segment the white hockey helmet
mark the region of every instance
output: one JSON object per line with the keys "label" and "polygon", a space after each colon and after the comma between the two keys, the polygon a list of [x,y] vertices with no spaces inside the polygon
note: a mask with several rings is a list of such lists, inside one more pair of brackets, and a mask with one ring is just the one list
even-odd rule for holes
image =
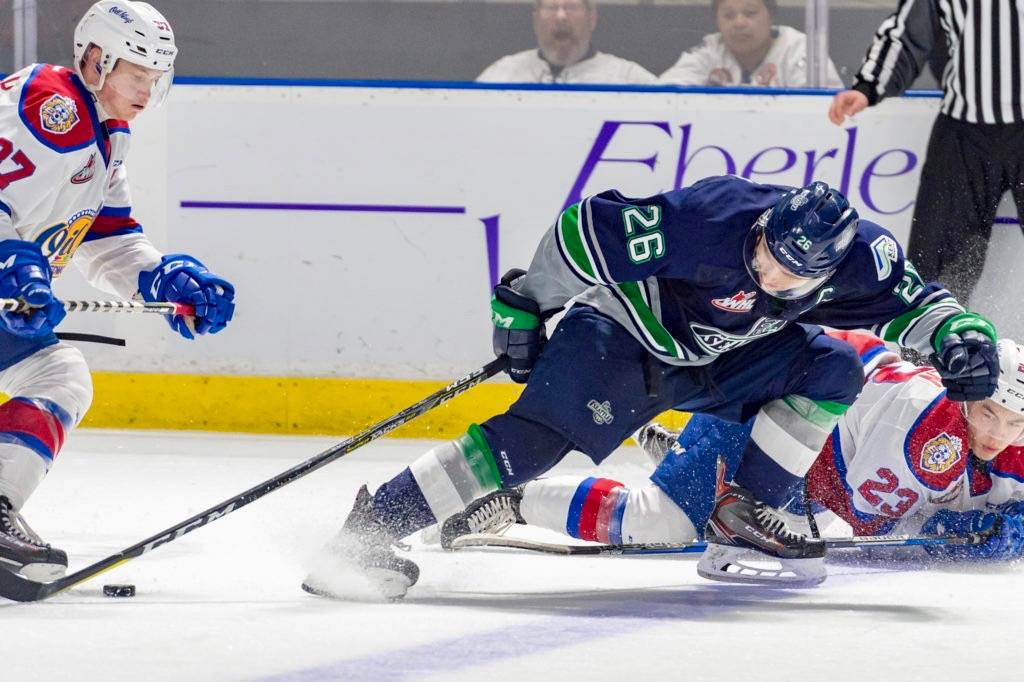
{"label": "white hockey helmet", "polygon": [[131,63],[163,72],[152,91],[152,105],[157,106],[164,101],[173,79],[173,64],[178,51],[174,41],[174,35],[169,23],[163,15],[148,3],[131,0],[99,0],[87,11],[79,23],[74,34],[74,67],[80,78],[84,79],[81,70],[81,63],[89,47],[93,45],[101,49],[99,84],[93,90],[102,88],[107,75],[114,69],[118,60],[123,59]]}
{"label": "white hockey helmet", "polygon": [[1004,338],[997,342],[1000,372],[996,390],[990,399],[1001,406],[1017,414],[1024,415],[1024,348],[1013,340]]}

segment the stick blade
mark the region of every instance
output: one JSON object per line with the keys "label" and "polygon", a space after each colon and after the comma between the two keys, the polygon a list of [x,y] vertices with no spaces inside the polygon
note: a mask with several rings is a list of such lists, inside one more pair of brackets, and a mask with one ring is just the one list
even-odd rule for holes
{"label": "stick blade", "polygon": [[21,602],[30,602],[39,601],[58,591],[53,583],[42,583],[31,580],[19,574],[0,568],[0,596],[9,600]]}

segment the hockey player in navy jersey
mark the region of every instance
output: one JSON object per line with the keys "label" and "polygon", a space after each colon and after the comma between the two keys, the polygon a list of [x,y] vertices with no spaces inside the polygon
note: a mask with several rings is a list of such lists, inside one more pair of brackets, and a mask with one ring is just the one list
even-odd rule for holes
{"label": "hockey player in navy jersey", "polygon": [[[418,568],[391,548],[402,538],[462,510],[471,501],[497,489],[514,487],[543,474],[574,448],[600,464],[631,433],[667,408],[706,413],[733,422],[755,421],[733,481],[720,480],[706,535],[710,546],[701,559],[701,573],[727,579],[730,559],[755,549],[805,581],[823,577],[823,542],[792,532],[776,511],[791,499],[833,427],[862,389],[862,366],[853,348],[800,321],[842,328],[872,328],[882,338],[930,355],[953,400],[982,400],[994,393],[998,372],[994,328],[981,316],[966,311],[939,283],[922,282],[889,231],[859,217],[843,195],[818,181],[802,188],[761,185],[734,176],[710,177],[690,187],[636,200],[609,190],[567,207],[541,241],[528,271],[510,271],[493,291],[494,351],[508,357],[510,376],[527,387],[507,412],[471,426],[463,437],[434,448],[371,494],[361,488],[351,514],[326,550],[333,560],[321,562],[303,583],[308,591],[344,596],[338,576],[351,570],[371,579],[386,597],[401,596],[418,578]],[[573,304],[547,340],[543,321],[572,299]]]}
{"label": "hockey player in navy jersey", "polygon": [[81,422],[92,401],[92,383],[85,359],[79,349],[58,340],[54,330],[66,314],[51,285],[73,259],[93,285],[122,297],[193,304],[196,316],[167,316],[172,328],[187,339],[224,329],[234,314],[234,287],[190,255],[162,253],[150,242],[134,217],[125,162],[130,144],[130,121],[162,100],[171,85],[176,54],[173,31],[163,15],[147,3],[128,0],[100,0],[87,11],[74,32],[74,68],[35,63],[0,81],[0,298],[19,299],[32,306],[31,312],[0,312],[0,389],[12,398],[0,406],[0,567],[18,571],[34,579],[53,579],[67,568],[67,553],[43,542],[25,523],[20,511],[58,456],[67,434]]}
{"label": "hockey player in navy jersey", "polygon": [[[858,536],[931,532],[993,531],[987,542],[969,545],[926,545],[923,550],[945,559],[1014,560],[1024,555],[1024,347],[1005,337],[997,343],[1000,371],[996,392],[989,400],[961,403],[948,400],[936,370],[904,362],[875,336],[857,331],[832,331],[828,334],[852,344],[864,363],[865,387],[851,408],[843,414],[806,476],[806,499],[797,499],[788,511],[803,519],[807,503],[825,533],[837,516]],[[515,523],[535,525],[583,540],[611,543],[686,543],[701,539],[713,506],[716,460],[723,459],[728,473],[736,472],[753,423],[731,424],[711,415],[695,414],[678,435],[653,422],[634,434],[639,444],[657,465],[647,485],[630,487],[607,477],[571,475],[544,477],[517,488],[495,491],[444,522],[439,541],[448,548],[456,537],[472,533],[501,533]],[[788,581],[761,561],[743,565],[738,576],[759,582]]]}

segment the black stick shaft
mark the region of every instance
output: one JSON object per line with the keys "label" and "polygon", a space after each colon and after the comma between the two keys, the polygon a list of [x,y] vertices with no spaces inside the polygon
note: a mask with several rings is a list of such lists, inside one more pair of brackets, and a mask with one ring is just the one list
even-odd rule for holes
{"label": "black stick shaft", "polygon": [[386,434],[502,371],[506,362],[503,357],[496,359],[391,417],[299,464],[286,471],[117,553],[55,581],[48,583],[37,582],[0,568],[0,596],[17,601],[39,601],[91,578],[219,519],[282,487],[299,479]]}

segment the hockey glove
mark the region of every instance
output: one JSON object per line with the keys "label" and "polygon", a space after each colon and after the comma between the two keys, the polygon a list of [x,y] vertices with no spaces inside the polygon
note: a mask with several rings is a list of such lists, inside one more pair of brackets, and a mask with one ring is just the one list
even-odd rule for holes
{"label": "hockey glove", "polygon": [[190,304],[195,308],[195,316],[171,315],[166,316],[171,327],[186,339],[194,339],[196,334],[216,333],[222,330],[233,317],[235,288],[224,279],[209,272],[202,263],[188,255],[172,254],[163,257],[160,264],[153,270],[139,273],[139,291],[146,302],[161,301]]}
{"label": "hockey glove", "polygon": [[979,315],[969,312],[956,315],[948,320],[937,330],[933,342],[936,352],[930,356],[930,360],[937,370],[950,400],[963,402],[984,400],[992,396],[997,386],[999,371],[995,329],[991,322]]}
{"label": "hockey glove", "polygon": [[491,304],[494,327],[493,338],[493,350],[498,357],[505,355],[508,359],[507,373],[517,383],[526,383],[546,340],[546,332],[537,302],[519,293],[513,288],[516,282],[526,274],[522,269],[512,269],[503,276],[499,284],[494,288]]}
{"label": "hockey glove", "polygon": [[9,312],[0,313],[0,326],[3,330],[20,337],[33,338],[45,336],[53,332],[54,327],[63,319],[66,313],[63,306],[53,295],[50,284],[52,276],[50,266],[36,243],[19,240],[0,240],[0,298],[21,300],[34,307],[31,311],[21,313]]}
{"label": "hockey glove", "polygon": [[976,545],[924,545],[930,555],[959,559],[1011,560],[1020,557],[1024,551],[1024,525],[1018,516],[1000,513],[986,513],[978,510],[962,513],[944,509],[932,516],[922,527],[922,533],[934,534],[982,533],[992,531],[992,535],[984,543]]}

